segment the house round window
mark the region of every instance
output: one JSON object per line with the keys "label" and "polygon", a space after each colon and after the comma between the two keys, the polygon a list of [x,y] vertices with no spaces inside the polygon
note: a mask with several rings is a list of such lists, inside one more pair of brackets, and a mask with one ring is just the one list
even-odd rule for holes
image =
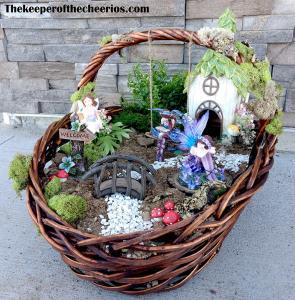
{"label": "house round window", "polygon": [[204,93],[210,96],[215,95],[217,92],[219,88],[219,84],[218,80],[214,77],[209,76],[211,77],[206,78],[203,83],[203,89]]}

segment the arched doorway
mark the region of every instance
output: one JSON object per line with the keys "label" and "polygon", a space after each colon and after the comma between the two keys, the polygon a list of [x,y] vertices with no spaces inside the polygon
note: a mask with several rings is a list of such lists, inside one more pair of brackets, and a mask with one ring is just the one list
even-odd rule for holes
{"label": "arched doorway", "polygon": [[221,138],[222,134],[223,122],[223,115],[220,107],[216,102],[209,100],[200,104],[200,105],[196,111],[196,119],[199,119],[205,112],[209,110],[209,119],[206,127],[203,133],[204,135],[208,135],[212,137],[219,138]]}

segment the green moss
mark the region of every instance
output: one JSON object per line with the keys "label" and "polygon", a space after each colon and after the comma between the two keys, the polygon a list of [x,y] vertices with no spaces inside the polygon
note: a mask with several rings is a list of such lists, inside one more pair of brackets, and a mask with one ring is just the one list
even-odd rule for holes
{"label": "green moss", "polygon": [[271,134],[274,135],[280,135],[282,133],[283,129],[283,125],[282,118],[283,114],[280,110],[280,112],[278,112],[268,125],[266,127],[266,131]]}
{"label": "green moss", "polygon": [[71,100],[74,104],[74,102],[81,101],[86,95],[90,93],[95,97],[95,95],[93,91],[95,88],[95,84],[94,82],[90,82],[85,85],[86,86],[81,87],[78,91],[74,92],[71,97]]}
{"label": "green moss", "polygon": [[45,198],[48,200],[54,196],[60,193],[62,188],[60,179],[58,177],[54,177],[51,181],[49,181],[45,187]]}
{"label": "green moss", "polygon": [[237,31],[236,20],[234,15],[232,11],[228,8],[224,11],[224,12],[219,18],[218,22],[218,26],[221,28],[224,28],[229,30],[233,32],[235,32]]}
{"label": "green moss", "polygon": [[68,142],[59,147],[59,151],[63,152],[64,153],[68,156],[72,154],[72,146],[71,142]]}
{"label": "green moss", "polygon": [[253,48],[247,46],[241,42],[240,41],[236,41],[235,43],[235,47],[238,53],[240,53],[244,58],[246,63],[247,62],[251,62],[254,54],[255,54],[255,52]]}
{"label": "green moss", "polygon": [[96,161],[103,157],[103,155],[99,146],[93,143],[89,143],[84,145],[84,158],[86,158],[89,165],[93,164]]}
{"label": "green moss", "polygon": [[51,198],[48,202],[48,206],[52,209],[65,221],[69,223],[73,223],[84,217],[84,216],[86,212],[87,206],[86,200],[80,196],[76,195],[60,194]]}
{"label": "green moss", "polygon": [[31,155],[16,154],[14,158],[11,162],[9,166],[8,174],[9,178],[13,180],[13,187],[15,191],[19,194],[20,192],[21,191],[25,189],[28,183],[29,173],[29,169],[31,165],[32,157]]}
{"label": "green moss", "polygon": [[111,42],[112,42],[112,36],[110,35],[105,35],[107,36],[103,36],[99,41],[100,42],[98,42],[101,47],[102,47],[107,44]]}
{"label": "green moss", "polygon": [[239,66],[243,71],[243,73],[247,76],[249,80],[249,84],[247,88],[249,92],[253,94],[257,99],[262,99],[264,95],[266,84],[271,80],[270,67],[269,63],[266,59],[265,61],[257,62],[253,64],[251,63],[243,63]]}

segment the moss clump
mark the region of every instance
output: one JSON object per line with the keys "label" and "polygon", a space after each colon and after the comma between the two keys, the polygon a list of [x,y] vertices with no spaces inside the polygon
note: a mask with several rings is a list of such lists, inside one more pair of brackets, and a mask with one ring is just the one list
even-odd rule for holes
{"label": "moss clump", "polygon": [[49,181],[45,187],[45,198],[48,200],[54,196],[60,193],[62,188],[60,179],[58,177],[54,177],[51,181]]}
{"label": "moss clump", "polygon": [[15,191],[16,191],[18,195],[21,191],[25,189],[28,183],[29,173],[29,169],[31,165],[32,157],[31,155],[16,154],[14,158],[11,162],[9,166],[9,169],[8,174],[9,178],[13,180],[13,187]]}
{"label": "moss clump", "polygon": [[72,146],[71,142],[68,142],[59,147],[59,151],[63,152],[64,153],[68,156],[70,156],[72,153]]}
{"label": "moss clump", "polygon": [[88,94],[92,94],[95,98],[96,96],[94,92],[93,92],[95,88],[95,84],[94,82],[90,82],[85,85],[86,86],[81,87],[78,91],[74,92],[71,96],[71,101],[74,103],[78,101],[80,101]]}
{"label": "moss clump", "polygon": [[264,119],[264,120],[273,118],[279,108],[278,103],[279,98],[281,93],[280,87],[273,81],[269,81],[266,85],[265,91],[262,99],[257,99],[254,103],[250,105],[250,108],[259,119]]}
{"label": "moss clump", "polygon": [[271,134],[274,135],[280,135],[282,133],[283,129],[283,125],[282,118],[283,114],[280,110],[266,127],[266,131]]}
{"label": "moss clump", "polygon": [[60,194],[51,198],[48,202],[48,206],[52,209],[65,221],[69,223],[73,223],[84,217],[84,216],[86,212],[87,206],[86,200],[80,196],[76,195]]}
{"label": "moss clump", "polygon": [[100,145],[98,145],[94,143],[84,144],[84,158],[87,159],[88,164],[90,165],[96,161],[103,157],[103,155],[99,146]]}
{"label": "moss clump", "polygon": [[249,84],[247,88],[249,92],[253,94],[258,100],[262,99],[264,95],[267,83],[271,80],[270,66],[268,61],[264,59],[264,61],[253,63],[241,63],[240,67],[245,75],[247,76],[249,80]]}
{"label": "moss clump", "polygon": [[111,42],[112,42],[112,36],[110,35],[105,35],[107,36],[103,36],[98,42],[101,47],[102,47],[107,44]]}

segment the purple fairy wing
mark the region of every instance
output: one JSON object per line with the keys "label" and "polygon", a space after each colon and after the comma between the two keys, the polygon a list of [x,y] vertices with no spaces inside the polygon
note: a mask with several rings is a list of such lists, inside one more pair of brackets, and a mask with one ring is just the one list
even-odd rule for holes
{"label": "purple fairy wing", "polygon": [[204,130],[205,129],[208,122],[209,116],[209,110],[207,110],[207,111],[199,120],[195,120],[193,123],[193,134],[196,136],[201,136]]}

